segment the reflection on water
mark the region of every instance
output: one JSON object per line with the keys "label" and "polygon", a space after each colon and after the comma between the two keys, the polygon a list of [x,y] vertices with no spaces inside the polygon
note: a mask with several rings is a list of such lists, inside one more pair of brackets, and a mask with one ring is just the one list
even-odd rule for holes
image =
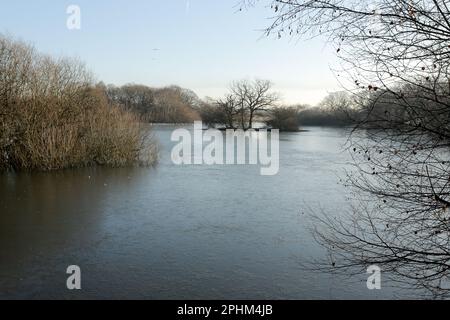
{"label": "reflection on water", "polygon": [[[91,169],[71,170],[55,173],[0,174],[0,298],[76,298],[221,299],[382,298],[393,297],[393,292],[387,288],[377,292],[366,290],[366,274],[350,282],[333,275],[316,273],[302,269],[299,264],[306,259],[326,254],[313,241],[307,229],[307,219],[304,214],[305,206],[317,205],[337,213],[346,209],[345,189],[338,183],[338,177],[349,158],[341,149],[347,138],[346,130],[312,128],[310,132],[280,134],[280,173],[276,176],[260,176],[259,166],[175,166],[170,160],[172,126],[156,127],[155,134],[160,142],[161,161],[157,168]],[[71,292],[66,289],[66,267],[75,264],[82,268],[82,291]]]}

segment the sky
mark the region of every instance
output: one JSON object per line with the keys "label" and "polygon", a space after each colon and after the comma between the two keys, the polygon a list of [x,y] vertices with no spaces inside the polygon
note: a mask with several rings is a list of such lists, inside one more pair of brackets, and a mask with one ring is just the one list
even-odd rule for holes
{"label": "sky", "polygon": [[[79,58],[94,72],[97,80],[109,84],[122,85],[128,83],[135,83],[158,87],[174,84],[194,90],[201,98],[208,96],[217,98],[225,94],[231,81],[243,79],[266,79],[274,82],[274,89],[280,93],[284,103],[289,104],[301,103],[315,105],[330,92],[337,91],[340,87],[331,69],[336,62],[335,51],[324,39],[277,39],[273,37],[265,37],[262,30],[269,24],[272,13],[264,0],[256,7],[239,11],[239,0],[71,0],[41,0],[37,1],[21,0],[10,1],[0,0],[0,33],[31,43],[40,51],[57,56],[67,56]],[[66,9],[71,5],[77,5],[81,11],[81,29],[69,30],[66,23],[70,16]]]}

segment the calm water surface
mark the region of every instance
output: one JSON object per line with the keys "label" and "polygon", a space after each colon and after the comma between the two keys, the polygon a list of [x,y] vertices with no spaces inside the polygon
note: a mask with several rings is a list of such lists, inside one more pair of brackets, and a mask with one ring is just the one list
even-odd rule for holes
{"label": "calm water surface", "polygon": [[[366,287],[366,275],[349,280],[332,275],[303,270],[301,263],[313,257],[323,257],[326,253],[316,245],[307,229],[309,221],[303,213],[308,206],[318,206],[338,214],[348,207],[344,189],[338,182],[349,156],[341,149],[349,133],[342,129],[311,128],[309,132],[281,134],[280,151],[280,173],[275,177],[260,176],[258,166],[176,166],[171,163],[170,152],[174,144],[169,140],[173,127],[160,125],[154,132],[160,143],[161,160],[157,168],[95,169],[73,170],[55,173],[13,174],[0,174],[0,298],[40,298],[89,299],[103,298],[188,299],[303,299],[391,298],[396,296],[393,290],[369,291]],[[66,267],[78,264],[82,270],[82,291],[71,292],[66,289]]]}

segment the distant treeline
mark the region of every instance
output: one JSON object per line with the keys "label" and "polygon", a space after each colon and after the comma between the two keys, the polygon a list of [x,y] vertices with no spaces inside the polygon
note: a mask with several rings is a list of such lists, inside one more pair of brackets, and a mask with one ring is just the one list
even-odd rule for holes
{"label": "distant treeline", "polygon": [[175,86],[171,86],[160,88],[154,88],[138,84],[128,84],[123,86],[105,85],[101,83],[97,86],[105,92],[111,104],[120,105],[122,109],[134,113],[142,122],[155,123],[191,123],[197,120],[202,120],[206,125],[233,128],[249,129],[257,122],[263,122],[272,127],[285,131],[298,131],[301,126],[346,126],[352,124],[357,113],[356,108],[351,96],[343,92],[331,93],[316,107],[302,106],[278,106],[278,94],[271,91],[272,87],[270,81],[265,80],[245,81],[234,81],[230,87],[230,92],[223,98],[217,100],[209,98],[202,100],[191,90]]}
{"label": "distant treeline", "polygon": [[257,80],[253,82],[235,82],[231,87],[231,93],[227,95],[224,99],[216,100],[210,100],[202,104],[200,110],[200,114],[204,122],[208,125],[213,126],[217,125],[232,128],[237,128],[248,129],[252,127],[253,122],[264,122],[267,126],[284,131],[298,131],[301,126],[347,126],[353,124],[359,116],[360,111],[352,96],[344,92],[338,92],[329,94],[318,106],[314,107],[300,105],[290,106],[279,106],[276,94],[270,92],[271,87],[270,82],[266,81]]}
{"label": "distant treeline", "polygon": [[196,120],[202,120],[206,125],[233,128],[250,129],[256,122],[285,131],[297,131],[303,126],[330,126],[337,127],[366,124],[381,126],[386,123],[401,125],[410,119],[406,108],[401,106],[406,102],[410,105],[417,105],[417,110],[427,112],[434,107],[430,104],[431,97],[420,101],[416,99],[408,101],[409,92],[417,92],[422,88],[409,85],[399,85],[403,94],[399,95],[377,88],[363,88],[359,93],[351,94],[344,91],[330,93],[316,106],[299,105],[285,106],[279,104],[278,94],[271,92],[272,85],[269,81],[263,80],[247,81],[243,80],[233,82],[228,93],[223,98],[202,100],[191,90],[175,86],[160,88],[153,88],[142,85],[130,84],[119,87],[100,84],[96,87],[104,92],[111,104],[118,105],[124,110],[129,111],[138,116],[141,121],[153,123],[191,123]]}
{"label": "distant treeline", "polygon": [[336,127],[353,125],[359,116],[359,108],[356,103],[353,96],[345,92],[335,92],[327,95],[319,105],[315,107],[301,106],[298,107],[298,116],[299,124],[303,126],[332,126]]}
{"label": "distant treeline", "polygon": [[[416,125],[425,125],[424,120],[432,127],[436,121],[436,113],[448,119],[447,109],[441,103],[433,102],[433,92],[429,92],[419,85],[399,83],[395,92],[368,86],[353,94],[344,91],[331,93],[318,105],[313,107],[304,105],[284,106],[277,105],[277,99],[270,99],[266,97],[274,97],[269,92],[270,85],[265,91],[261,91],[259,85],[266,82],[245,83],[245,90],[235,90],[243,85],[239,83],[232,88],[235,93],[227,95],[225,99],[211,100],[202,104],[200,110],[200,114],[204,122],[209,125],[222,125],[247,129],[251,127],[246,120],[240,125],[241,118],[248,119],[250,114],[252,119],[265,123],[269,126],[284,131],[297,131],[303,126],[325,126],[340,127],[356,125],[367,128],[401,127],[410,124],[412,117],[421,116],[421,122]],[[249,109],[246,105],[251,105],[253,109]],[[421,98],[416,98],[419,93]],[[264,103],[269,99],[270,103]]]}
{"label": "distant treeline", "polygon": [[105,86],[101,84],[105,92],[111,103],[121,105],[125,110],[130,111],[137,115],[142,121],[154,123],[190,123],[201,119],[198,110],[201,103],[200,99],[193,91],[176,86],[172,86],[161,88],[153,88],[143,85],[133,84],[129,84],[119,87],[112,85]]}

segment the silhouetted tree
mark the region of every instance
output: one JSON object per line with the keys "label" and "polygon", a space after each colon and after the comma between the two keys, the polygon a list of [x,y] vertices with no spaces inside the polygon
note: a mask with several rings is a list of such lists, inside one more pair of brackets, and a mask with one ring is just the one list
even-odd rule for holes
{"label": "silhouetted tree", "polygon": [[271,92],[272,84],[270,81],[257,79],[251,82],[246,80],[237,81],[233,82],[230,88],[231,94],[239,112],[240,124],[243,129],[251,129],[253,126],[254,117],[261,111],[266,111],[277,103],[279,98],[278,94]]}
{"label": "silhouetted tree", "polygon": [[[332,253],[328,266],[335,271],[350,272],[358,267],[363,271],[369,264],[379,264],[385,272],[397,275],[396,280],[429,289],[438,296],[449,294],[450,250],[450,182],[449,178],[450,116],[450,13],[448,0],[372,0],[368,1],[338,0],[279,0],[270,2],[276,17],[266,31],[278,37],[304,35],[325,35],[334,46],[343,66],[339,74],[354,85],[346,88],[355,93],[355,99],[364,111],[355,132],[350,149],[354,153],[356,172],[349,174],[349,186],[356,191],[355,208],[346,218],[321,218],[322,226],[315,235]],[[254,4],[261,1],[245,1],[246,4]]]}
{"label": "silhouetted tree", "polygon": [[[238,115],[243,112],[242,107],[236,97],[232,94],[228,94],[224,99],[220,99],[216,101],[217,106],[219,110],[221,110],[223,121],[222,123],[226,125],[228,129],[229,128],[235,128],[235,120]],[[241,118],[240,116],[242,123],[242,115]]]}
{"label": "silhouetted tree", "polygon": [[335,92],[327,95],[318,106],[304,108],[298,112],[299,121],[301,125],[312,126],[348,126],[354,124],[361,117],[362,111],[347,92]]}

